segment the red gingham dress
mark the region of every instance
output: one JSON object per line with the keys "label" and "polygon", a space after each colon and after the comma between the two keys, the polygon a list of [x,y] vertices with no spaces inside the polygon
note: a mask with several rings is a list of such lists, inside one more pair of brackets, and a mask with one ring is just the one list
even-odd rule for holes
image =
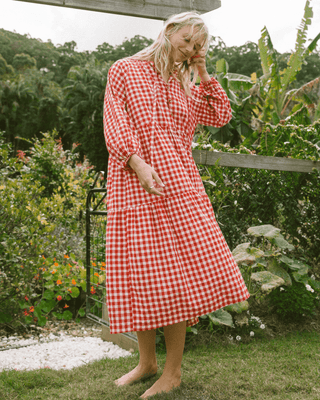
{"label": "red gingham dress", "polygon": [[[193,84],[191,97],[186,97],[177,80],[172,75],[167,84],[155,69],[153,62],[128,59],[123,59],[114,63],[109,71],[104,104],[104,132],[109,155],[107,190],[107,200],[108,216],[106,238],[106,277],[107,301],[111,333],[148,330],[184,321],[190,326],[198,322],[197,317],[248,298],[249,294],[236,264],[221,232],[192,156],[191,145],[195,128],[198,123],[219,127],[224,125],[232,118],[229,101],[221,86],[214,78],[198,87]],[[165,186],[165,198],[147,193],[142,187],[136,175],[126,163],[134,152],[155,169]]]}

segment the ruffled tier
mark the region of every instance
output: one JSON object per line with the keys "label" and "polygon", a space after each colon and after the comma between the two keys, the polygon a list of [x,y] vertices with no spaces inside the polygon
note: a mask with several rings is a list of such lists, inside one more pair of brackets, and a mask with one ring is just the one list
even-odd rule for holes
{"label": "ruffled tier", "polygon": [[196,191],[188,191],[175,196],[163,198],[134,208],[112,211],[108,214],[106,250],[107,280],[106,278],[107,300],[111,333],[148,330],[177,323],[186,320],[188,327],[198,323],[198,317],[221,308],[247,299],[249,295],[238,267],[228,247],[217,223],[208,197],[199,195]]}

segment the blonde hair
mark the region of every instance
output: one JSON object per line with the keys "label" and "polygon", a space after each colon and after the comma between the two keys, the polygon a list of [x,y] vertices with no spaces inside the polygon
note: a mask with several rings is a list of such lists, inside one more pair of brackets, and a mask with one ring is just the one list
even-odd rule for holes
{"label": "blonde hair", "polygon": [[[172,47],[170,40],[171,36],[178,32],[182,28],[185,26],[191,26],[190,37],[192,37],[195,41],[202,37],[203,43],[202,47],[207,51],[209,44],[209,36],[208,29],[204,22],[196,11],[192,11],[174,15],[169,18],[165,23],[158,37],[153,44],[132,56],[131,58],[142,60],[153,61],[156,69],[157,69],[165,81],[167,82],[174,67],[173,59],[171,55]],[[185,61],[177,65],[177,78],[180,82],[186,94],[187,95],[191,95],[190,88],[190,80],[192,69],[192,67]]]}

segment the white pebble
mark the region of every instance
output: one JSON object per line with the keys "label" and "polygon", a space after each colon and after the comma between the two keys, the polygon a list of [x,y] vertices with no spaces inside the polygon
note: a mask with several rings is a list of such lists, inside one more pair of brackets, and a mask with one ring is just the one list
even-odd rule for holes
{"label": "white pebble", "polygon": [[[99,359],[108,358],[114,359],[122,357],[129,357],[131,353],[110,342],[106,342],[99,338],[93,337],[69,337],[63,334],[63,337],[55,337],[57,340],[46,343],[34,344],[34,345],[17,349],[11,349],[0,352],[0,371],[5,370],[33,370],[43,368],[50,368],[55,370],[64,369],[71,369]],[[23,344],[27,344],[34,341],[23,340]],[[20,340],[17,344],[21,345]]]}

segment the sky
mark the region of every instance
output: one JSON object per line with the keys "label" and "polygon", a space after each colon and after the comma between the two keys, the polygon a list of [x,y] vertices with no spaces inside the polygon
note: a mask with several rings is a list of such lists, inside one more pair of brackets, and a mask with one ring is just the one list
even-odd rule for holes
{"label": "sky", "polygon": [[[163,21],[88,11],[10,0],[0,0],[0,28],[21,34],[28,34],[33,38],[40,39],[45,42],[50,40],[56,45],[72,41],[76,42],[78,51],[93,51],[101,44],[105,42],[113,46],[121,44],[124,40],[139,35],[155,40],[162,27]],[[274,46],[280,53],[294,51],[297,31],[303,16],[306,0],[221,0],[222,7],[202,15],[211,35],[221,37],[228,47],[233,46],[240,46],[249,41],[257,43],[261,35],[261,30],[266,26],[270,34]],[[311,0],[314,14],[312,24],[309,28],[307,37],[311,40],[320,32],[320,0]]]}

